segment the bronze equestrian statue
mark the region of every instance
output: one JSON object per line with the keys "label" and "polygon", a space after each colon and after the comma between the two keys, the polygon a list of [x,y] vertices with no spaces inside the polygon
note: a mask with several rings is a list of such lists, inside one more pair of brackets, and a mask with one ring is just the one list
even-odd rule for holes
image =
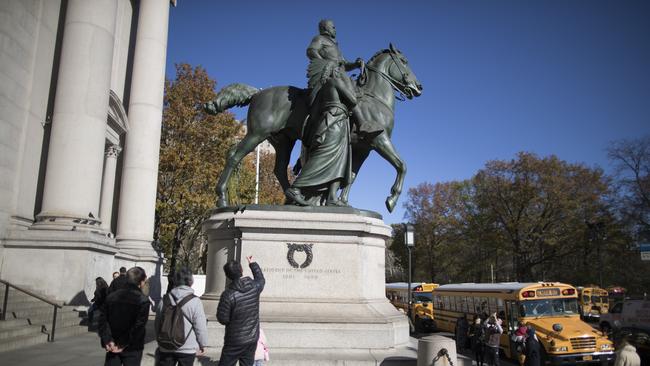
{"label": "bronze equestrian statue", "polygon": [[[391,44],[389,48],[378,52],[368,61],[359,79],[364,80],[354,85],[344,72],[351,66],[343,60],[334,41],[327,45],[325,54],[333,55],[336,60],[316,61],[313,57],[309,70],[311,88],[303,89],[290,86],[280,86],[262,90],[243,84],[232,84],[222,89],[213,101],[206,103],[205,108],[208,113],[216,114],[235,106],[249,105],[246,136],[228,152],[227,162],[217,184],[217,207],[228,207],[227,184],[234,169],[247,154],[253,151],[258,144],[267,139],[276,149],[275,175],[291,202],[302,205],[316,205],[324,203],[332,205],[347,205],[351,185],[371,150],[375,150],[396,169],[397,175],[385,203],[388,210],[392,212],[402,191],[406,167],[390,140],[394,123],[395,90],[401,93],[408,99],[419,96],[422,90],[421,85],[409,67],[405,56]],[[308,155],[294,186],[290,185],[287,174],[292,149],[298,139],[302,140]],[[317,134],[324,129],[334,129],[330,140]],[[325,161],[329,163],[325,173],[318,172],[318,167]],[[320,22],[321,36],[323,28],[333,27],[333,23]],[[307,54],[319,47],[312,47],[319,36],[316,36]],[[342,190],[339,198],[334,196],[340,186]],[[350,129],[348,118],[349,113],[354,128]],[[364,66],[362,61],[358,60],[353,65]],[[336,146],[342,150],[336,155]],[[352,154],[347,153],[345,144]]]}

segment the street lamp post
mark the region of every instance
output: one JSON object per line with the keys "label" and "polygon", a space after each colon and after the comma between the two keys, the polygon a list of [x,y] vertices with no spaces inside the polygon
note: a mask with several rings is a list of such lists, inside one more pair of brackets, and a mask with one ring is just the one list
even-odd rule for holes
{"label": "street lamp post", "polygon": [[408,251],[408,296],[409,312],[410,312],[412,301],[411,285],[412,279],[411,251],[415,244],[414,239],[414,226],[411,224],[405,224],[405,234],[404,241]]}

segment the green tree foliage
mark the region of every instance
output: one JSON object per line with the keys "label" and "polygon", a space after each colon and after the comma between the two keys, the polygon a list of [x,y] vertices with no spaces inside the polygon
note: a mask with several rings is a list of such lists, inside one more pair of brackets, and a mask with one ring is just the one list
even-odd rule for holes
{"label": "green tree foliage", "polygon": [[[585,239],[588,223],[597,221],[604,204],[603,197],[608,193],[608,186],[601,170],[588,168],[578,164],[570,164],[553,156],[542,158],[526,153],[519,153],[516,159],[509,161],[491,161],[472,179],[476,190],[476,203],[489,212],[496,221],[494,227],[504,240],[500,244],[501,249],[510,254],[512,272],[517,280],[543,279],[550,265],[567,256],[576,254],[576,244]],[[500,267],[507,267],[507,263],[499,263]]]}
{"label": "green tree foliage", "polygon": [[[615,284],[637,289],[648,285],[648,275],[639,281],[638,273],[650,274],[647,264],[643,267],[625,223],[621,221],[610,179],[601,170],[566,162],[554,156],[541,158],[533,154],[521,152],[510,161],[490,161],[469,180],[431,184],[425,182],[409,190],[405,206],[407,219],[416,227],[416,246],[414,254],[414,280],[443,283],[452,282],[490,282],[494,273],[494,281],[564,281],[578,285],[593,283],[605,286]],[[402,232],[397,226],[390,249],[396,259],[396,265],[405,268]],[[627,199],[641,205],[643,198],[638,183],[647,173],[639,179],[627,180]],[[634,222],[638,229],[641,219]]]}

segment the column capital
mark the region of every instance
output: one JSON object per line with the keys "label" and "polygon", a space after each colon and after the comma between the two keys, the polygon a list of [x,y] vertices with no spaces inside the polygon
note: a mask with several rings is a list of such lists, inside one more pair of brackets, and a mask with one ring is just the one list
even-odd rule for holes
{"label": "column capital", "polygon": [[110,158],[112,157],[117,158],[122,150],[122,148],[118,145],[115,144],[108,146],[105,151],[105,157]]}

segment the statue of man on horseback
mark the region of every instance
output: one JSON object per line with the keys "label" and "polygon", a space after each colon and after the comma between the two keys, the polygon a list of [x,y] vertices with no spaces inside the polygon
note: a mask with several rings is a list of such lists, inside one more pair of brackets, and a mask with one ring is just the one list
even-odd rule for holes
{"label": "statue of man on horseback", "polygon": [[[353,63],[345,62],[336,42],[336,32],[333,22],[326,20],[319,22],[319,33],[309,45],[307,52],[310,63],[308,68],[309,88],[303,89],[291,86],[277,86],[261,90],[251,86],[239,83],[228,85],[218,92],[215,99],[205,104],[206,113],[216,114],[235,106],[248,106],[246,136],[227,153],[225,166],[216,185],[217,207],[229,206],[228,181],[242,159],[264,140],[268,140],[275,148],[276,156],[274,172],[290,203],[302,205],[347,205],[350,189],[362,165],[373,150],[394,167],[396,175],[385,203],[388,210],[392,212],[403,189],[406,166],[391,141],[394,122],[395,92],[400,92],[407,100],[421,95],[422,86],[408,64],[406,57],[391,44],[388,49],[380,50],[365,63],[359,59]],[[292,151],[298,139],[303,142],[302,169],[292,185],[287,173]],[[355,83],[345,72],[360,67],[362,83]]]}
{"label": "statue of man on horseback", "polygon": [[[306,54],[310,61],[307,74],[308,79],[309,105],[310,115],[303,130],[303,149],[297,177],[290,188],[285,191],[288,201],[305,206],[311,204],[302,190],[307,189],[314,191],[327,191],[326,205],[345,205],[348,203],[337,199],[338,189],[351,183],[351,174],[350,122],[354,121],[356,125],[371,125],[363,117],[357,107],[357,89],[353,81],[346,72],[360,67],[362,76],[365,65],[361,58],[357,58],[355,62],[347,62],[342,55],[336,40],[336,29],[333,21],[324,19],[319,22],[319,34],[313,38],[307,49]],[[373,127],[377,134],[384,130],[379,127]],[[353,119],[348,119],[351,114]]]}

